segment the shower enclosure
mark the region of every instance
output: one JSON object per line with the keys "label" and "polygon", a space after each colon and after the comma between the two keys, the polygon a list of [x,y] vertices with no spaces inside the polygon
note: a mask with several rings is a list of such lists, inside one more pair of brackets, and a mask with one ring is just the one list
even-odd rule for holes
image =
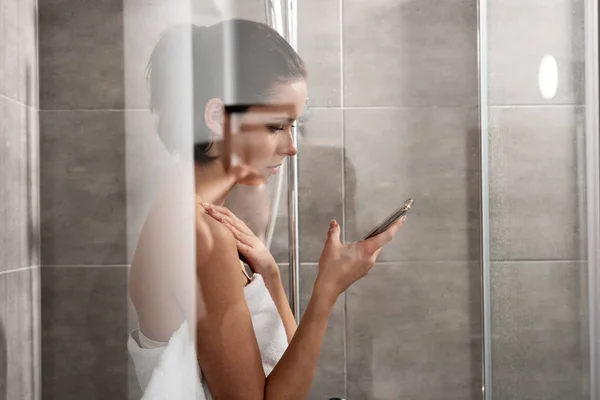
{"label": "shower enclosure", "polygon": [[[355,99],[343,91],[367,77],[353,77],[354,68],[366,59],[377,60],[384,48],[393,53],[403,44],[376,44],[359,57],[343,43],[355,13],[369,12],[379,6],[392,14],[412,11],[425,22],[451,25],[460,31],[476,18],[476,30],[470,32],[477,40],[477,124],[468,116],[458,123],[455,139],[464,131],[464,149],[454,148],[454,156],[463,156],[467,163],[460,173],[466,181],[464,197],[441,199],[445,202],[436,204],[431,188],[411,188],[411,181],[377,171],[399,165],[385,158],[360,166],[385,189],[380,192],[365,182],[372,209],[391,200],[390,209],[404,197],[414,196],[439,213],[434,218],[442,228],[452,220],[452,212],[463,207],[466,223],[466,251],[469,303],[479,300],[479,322],[472,306],[468,307],[471,340],[470,359],[470,382],[447,382],[438,387],[440,398],[480,398],[597,398],[600,394],[595,378],[598,367],[598,303],[600,248],[600,194],[598,122],[598,6],[596,1],[510,2],[493,1],[448,4],[462,19],[437,19],[424,2],[404,1],[393,5],[386,1],[364,6],[352,1],[339,1],[340,33],[340,95],[342,150],[342,219],[351,239],[359,238],[352,229],[357,227],[355,210],[348,216],[346,207],[354,201],[346,188],[361,181],[352,176],[352,159],[363,160],[352,148],[364,149],[364,139],[392,143],[392,152],[405,150],[402,140],[379,136],[380,120],[349,143],[353,127],[346,124],[357,114],[358,124],[370,111],[392,119],[415,105],[427,108],[427,99],[394,99],[386,106],[369,97],[368,87]],[[378,328],[379,320],[356,316],[357,326],[353,326],[352,301],[366,301],[379,290],[390,290],[388,298],[376,303],[367,311],[358,307],[358,312],[378,312],[385,315],[394,309],[392,276],[408,263],[429,258],[424,253],[414,258],[396,255],[401,262],[381,274],[379,283],[362,284],[373,292],[350,289],[344,300],[344,394],[352,398],[430,398],[422,387],[412,393],[403,380],[390,377],[410,375],[405,364],[381,354],[375,360],[389,363],[386,372],[375,372],[378,362],[362,365],[362,346],[382,347],[387,352],[401,351],[403,326],[415,321],[409,316],[394,326],[387,320]],[[289,242],[290,294],[300,290],[297,249],[308,240],[293,227]],[[400,91],[412,88],[397,78],[410,73],[410,61],[394,62],[388,58],[398,76],[383,74]],[[288,215],[291,227],[298,219],[298,191],[290,189]],[[414,132],[400,130],[395,133],[412,142],[416,135],[432,134],[418,124]],[[447,114],[459,114],[453,99],[444,99],[433,107],[447,107]],[[394,29],[383,23],[372,36],[391,35]],[[434,170],[423,178],[433,183],[445,174]],[[410,283],[427,286],[429,278],[425,274],[416,277]],[[428,146],[423,158],[437,158],[436,146]],[[445,60],[438,55],[420,61],[443,64]],[[395,332],[399,340],[394,347],[394,335],[376,335],[377,330]],[[474,47],[461,47],[463,57],[473,56]],[[433,222],[417,212],[415,224]],[[279,2],[267,0],[266,10],[275,10]],[[386,209],[362,211],[384,217]],[[439,128],[453,127],[438,114],[431,117],[445,122]],[[296,1],[286,0],[283,9],[294,9]],[[473,152],[479,153],[479,165],[473,169]],[[481,283],[479,292],[473,288],[474,274]],[[346,70],[343,57],[347,50],[351,62]],[[298,174],[291,172],[289,182],[297,185]],[[284,18],[297,20],[297,14],[282,12]],[[401,294],[404,282],[399,278],[396,293]],[[467,92],[471,82],[457,80]],[[428,335],[427,324],[423,321],[420,334]],[[450,256],[435,263],[455,263]],[[477,126],[478,141],[468,130]],[[392,18],[389,14],[373,12],[381,18]],[[399,163],[410,174],[412,165]],[[435,301],[436,295],[427,295],[423,300]],[[438,154],[449,156],[447,145]],[[457,283],[449,278],[438,285]],[[429,160],[414,166],[428,167]],[[479,224],[478,233],[473,233],[473,224]],[[310,144],[299,160],[312,150]],[[376,147],[375,155],[387,152]],[[446,63],[453,67],[451,55]],[[479,185],[471,185],[477,176]],[[433,36],[438,32],[422,32]]]}
{"label": "shower enclosure", "polygon": [[[598,4],[594,1],[517,2],[517,1],[448,2],[449,13],[436,15],[424,1],[382,2],[367,5],[352,1],[339,1],[341,148],[341,217],[350,239],[358,239],[357,227],[363,231],[382,217],[405,197],[414,196],[424,207],[409,217],[422,227],[407,225],[403,240],[429,241],[429,249],[421,253],[399,243],[382,255],[385,260],[371,278],[348,291],[344,300],[343,339],[344,394],[350,398],[549,398],[598,398],[600,391],[596,379],[599,363],[597,322],[599,317],[600,195],[598,120]],[[427,330],[436,328],[415,315],[421,303],[408,312],[395,304],[394,295],[402,297],[403,285],[411,286],[435,312],[443,311],[438,327],[469,327],[461,332],[470,338],[459,356],[458,345],[443,355],[447,341]],[[410,52],[420,33],[427,39],[442,38],[437,29],[414,29],[413,43],[379,43],[383,40],[403,42],[389,20],[405,13],[425,23],[447,27],[452,54],[440,55],[421,48],[421,54]],[[436,362],[448,358],[448,365],[432,363],[420,378],[427,382],[428,388],[404,379],[414,373],[410,368],[428,355],[421,338],[411,337],[403,325],[417,324],[418,336],[434,338],[429,343],[441,345]],[[373,48],[361,47],[351,32],[355,18],[364,13],[381,23],[372,31]],[[314,261],[316,253],[309,248],[298,257],[294,251],[310,240],[303,231],[289,237],[290,275],[298,275],[298,260]],[[463,250],[441,256],[431,248],[444,246],[432,230],[458,229],[463,239],[440,234],[450,245],[460,244]],[[469,292],[461,307],[447,309],[437,304],[448,287]],[[452,277],[433,278],[425,273],[406,273],[403,268],[435,268],[445,264],[456,269]],[[457,58],[477,57],[475,74],[465,77],[458,69],[444,72],[443,67],[457,68]],[[413,107],[440,123],[439,127],[422,121],[404,113]],[[298,220],[293,203],[298,201],[298,192],[292,190],[288,196],[290,224]],[[463,370],[455,373],[463,379],[446,378],[451,361],[464,361]],[[410,92],[410,97],[366,84],[397,84],[396,90]],[[425,73],[411,70],[411,55],[428,68]],[[314,107],[316,114],[334,112],[331,103]],[[300,165],[313,149],[309,143],[300,154]],[[385,118],[397,121],[398,130],[386,129]],[[465,192],[453,193],[442,185],[450,182]],[[418,141],[443,141],[439,148],[430,143],[420,149]],[[296,278],[290,280],[290,294],[301,287]],[[361,174],[354,172],[353,160],[366,176],[361,189]],[[412,84],[401,79],[405,75],[423,79]],[[375,157],[366,163],[361,151],[375,153]],[[403,332],[417,349],[405,348]],[[406,173],[424,179],[417,187]],[[393,315],[397,320],[355,314]],[[380,69],[366,66],[367,61],[382,62]],[[303,171],[311,180],[315,162]],[[465,100],[462,104],[450,96],[458,92]],[[360,214],[352,196],[365,206]],[[415,151],[424,159],[414,160],[408,151]],[[434,136],[437,128],[452,138]],[[394,153],[412,163],[387,157]],[[374,99],[371,92],[392,98]],[[297,174],[290,174],[290,181],[296,184]],[[427,95],[440,94],[433,103]],[[421,294],[419,286],[434,293]],[[427,108],[444,108],[428,114]],[[476,108],[470,101],[476,93]],[[377,291],[388,292],[380,299]],[[288,8],[293,0],[283,1]]]}
{"label": "shower enclosure", "polygon": [[[381,254],[374,270],[339,298],[330,321],[310,398],[381,399],[589,399],[600,400],[600,281],[598,4],[592,0],[111,0],[99,2],[1,0],[4,61],[0,69],[0,107],[3,142],[2,159],[6,184],[2,214],[6,221],[0,235],[5,265],[0,270],[0,298],[10,306],[0,308],[0,384],[0,399],[34,398],[40,373],[42,399],[139,399],[141,394],[125,348],[127,335],[138,323],[127,293],[128,270],[140,231],[158,188],[173,162],[156,135],[144,75],[150,53],[164,30],[180,22],[210,24],[232,16],[267,22],[290,40],[308,65],[310,111],[297,126],[298,156],[264,188],[237,188],[230,206],[264,237],[279,264],[298,318],[309,298],[329,220],[339,220],[345,241],[357,240],[409,196],[416,202],[400,235]],[[240,201],[248,197],[270,205],[264,215]],[[182,155],[191,148],[191,137],[181,137]],[[27,214],[29,226],[15,231]],[[40,240],[40,258],[32,253]]]}

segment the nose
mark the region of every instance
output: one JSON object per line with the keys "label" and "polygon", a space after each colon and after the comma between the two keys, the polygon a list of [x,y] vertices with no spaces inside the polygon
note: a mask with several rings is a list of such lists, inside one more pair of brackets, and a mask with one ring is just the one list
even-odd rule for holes
{"label": "nose", "polygon": [[297,154],[297,149],[291,141],[290,144],[285,154],[289,156],[293,156]]}
{"label": "nose", "polygon": [[282,154],[289,156],[293,156],[297,154],[297,149],[294,143],[291,132],[287,135],[285,135],[286,139],[285,138],[285,143],[282,144],[282,148],[281,150]]}

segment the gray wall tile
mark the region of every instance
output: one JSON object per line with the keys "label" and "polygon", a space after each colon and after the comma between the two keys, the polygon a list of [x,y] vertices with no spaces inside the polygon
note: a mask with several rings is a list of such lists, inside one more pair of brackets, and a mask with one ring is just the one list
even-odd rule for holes
{"label": "gray wall tile", "polygon": [[346,106],[374,106],[477,105],[477,2],[473,0],[425,1],[401,0],[376,0],[367,2],[362,0],[346,0],[344,4],[344,93]]}
{"label": "gray wall tile", "polygon": [[124,112],[81,111],[48,112],[42,111],[40,115],[42,133],[41,142],[42,263],[46,265],[113,264],[125,264],[126,258],[125,150]]}
{"label": "gray wall tile", "polygon": [[139,384],[136,374],[135,367],[131,358],[129,358],[128,363],[128,378],[129,382],[128,395],[127,400],[141,400],[143,393]]}
{"label": "gray wall tile", "polygon": [[[6,199],[8,191],[5,173],[7,166],[6,160],[7,156],[6,145],[6,138],[8,135],[10,122],[9,124],[7,120],[7,108],[5,99],[0,99],[0,120],[3,123],[0,123],[0,180],[2,183],[0,186],[0,249],[6,249],[6,222]],[[4,250],[0,255],[0,270],[6,268],[6,264]]]}
{"label": "gray wall tile", "polygon": [[[344,346],[345,312],[344,307],[345,299],[343,294],[337,301],[330,318],[325,338],[323,342],[322,349],[310,394],[308,398],[312,400],[319,400],[337,397],[343,398],[345,389],[344,352]],[[316,264],[302,264],[300,277],[301,307],[301,312],[304,312],[312,294],[313,287],[318,271]],[[289,299],[289,264],[280,264],[281,276],[284,287]]]}
{"label": "gray wall tile", "polygon": [[97,2],[77,2],[66,0],[45,0],[39,2],[39,20],[40,108],[45,110],[68,109],[122,109],[124,104],[124,93],[123,0],[108,0]]}
{"label": "gray wall tile", "polygon": [[146,79],[146,70],[152,51],[160,38],[161,33],[165,31],[167,27],[175,23],[176,14],[179,10],[180,2],[166,0],[162,1],[144,0],[125,0],[123,4],[123,35],[125,86],[125,102],[124,107],[128,109],[144,109],[149,107],[149,92]]}
{"label": "gray wall tile", "polygon": [[125,55],[124,60],[125,84],[125,108],[130,109],[149,108],[149,93],[146,78],[146,69],[153,50],[163,33],[169,28],[181,22],[183,16],[189,17],[190,7],[199,9],[194,11],[201,16],[195,22],[215,22],[218,18],[213,14],[208,14],[208,20],[201,17],[207,17],[207,2],[192,2],[181,0],[125,0],[123,4],[123,44]]}
{"label": "gray wall tile", "polygon": [[492,108],[490,112],[490,190],[490,218],[491,258],[497,260],[583,259],[586,249],[580,249],[581,245],[585,246],[585,219],[584,210],[578,210],[580,196],[584,196],[579,184],[585,171],[578,171],[577,159],[584,156],[579,149],[583,149],[583,109],[568,107],[538,107]]}
{"label": "gray wall tile", "polygon": [[[282,188],[282,194],[280,199],[278,212],[275,223],[275,229],[271,246],[270,251],[277,261],[281,263],[285,263],[289,262],[289,234],[288,199],[288,191],[287,166],[284,174]],[[300,212],[303,202],[299,202],[299,215],[303,215]],[[305,254],[300,255],[302,261],[309,261],[304,259]],[[303,241],[304,235],[301,235],[299,240]],[[299,196],[302,194],[299,190]],[[297,183],[300,185],[301,180]]]}
{"label": "gray wall tile", "polygon": [[39,341],[40,337],[39,310],[39,268],[28,269],[0,274],[0,398],[4,400],[17,399],[30,400],[39,399],[40,383],[40,362]]}
{"label": "gray wall tile", "polygon": [[480,320],[480,277],[478,264],[474,262],[445,262],[429,264],[425,263],[379,264],[364,278],[349,288],[347,292],[347,315],[348,399],[407,399],[460,399],[481,399],[481,346],[482,330]]}
{"label": "gray wall tile", "polygon": [[0,40],[0,94],[25,104],[37,107],[38,100],[37,69],[38,71],[37,56],[37,5],[35,0],[1,0],[0,5],[2,12],[0,16],[0,24],[3,34]]}
{"label": "gray wall tile", "polygon": [[298,3],[298,47],[299,53],[305,62],[308,70],[309,103],[313,106],[340,106],[341,100],[340,14],[340,0],[305,0]]}
{"label": "gray wall tile", "polygon": [[38,112],[31,108],[15,101],[0,97],[0,102],[2,134],[0,138],[0,147],[2,147],[2,170],[0,174],[2,185],[2,198],[0,202],[3,216],[1,224],[0,239],[2,246],[2,250],[0,270],[26,267],[39,264],[39,223],[38,134]]}
{"label": "gray wall tile", "polygon": [[42,330],[43,398],[54,399],[125,399],[128,395],[128,357],[126,343],[128,332],[127,281],[128,267],[44,267],[42,271]]}
{"label": "gray wall tile", "polygon": [[[271,210],[275,206],[271,204],[274,192],[274,182],[276,178],[273,179],[263,186],[254,186],[238,185],[234,186],[227,197],[225,204],[230,210],[250,228],[259,239],[266,241],[267,227],[269,221]],[[280,207],[287,209],[286,200],[286,193],[283,191],[280,200]],[[279,239],[275,238],[275,242],[280,243]]]}
{"label": "gray wall tile", "polygon": [[345,110],[346,186],[346,240],[357,240],[402,204],[406,198],[413,197],[415,204],[398,239],[383,250],[379,261],[414,261],[477,260],[479,256],[479,161],[478,122],[476,108],[432,108],[365,110]]}
{"label": "gray wall tile", "polygon": [[[142,392],[137,376],[134,363],[130,355],[128,357],[128,400],[137,400],[141,399],[143,393]],[[128,333],[139,328],[137,312],[134,307],[128,292],[128,297],[127,301],[128,313],[127,318],[128,320],[127,325],[127,329]],[[128,273],[129,275],[130,268],[128,268]]]}
{"label": "gray wall tile", "polygon": [[540,262],[524,263],[493,263],[491,269],[492,339],[492,387],[494,399],[503,400],[521,399],[525,400],[544,399],[552,400],[573,399],[589,399],[589,365],[587,301],[587,269],[585,263],[569,262]]}
{"label": "gray wall tile", "polygon": [[264,1],[256,0],[233,0],[229,2],[230,11],[229,9],[231,17],[236,18],[240,18],[266,23],[265,5]]}
{"label": "gray wall tile", "polygon": [[[574,104],[582,104],[584,100],[584,0],[555,0],[551,1],[539,0],[524,1],[514,0],[494,0],[489,2],[488,16],[489,38],[489,104],[539,104],[543,103]],[[542,98],[538,85],[538,73],[541,60],[545,54],[555,56],[558,66],[558,89],[554,98],[550,100]]]}
{"label": "gray wall tile", "polygon": [[[342,133],[342,111],[338,109],[314,109],[308,122],[302,129],[298,145],[299,163],[299,175],[300,255],[302,262],[314,262],[318,261],[324,243],[330,220],[335,219],[342,223],[343,194]],[[288,244],[287,189],[286,183],[282,196],[279,215],[277,219],[275,235],[271,251],[279,262],[285,262],[289,261]]]}

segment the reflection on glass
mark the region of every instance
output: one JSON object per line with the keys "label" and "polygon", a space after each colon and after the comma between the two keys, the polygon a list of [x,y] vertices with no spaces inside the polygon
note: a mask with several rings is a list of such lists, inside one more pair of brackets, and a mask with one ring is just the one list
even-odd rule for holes
{"label": "reflection on glass", "polygon": [[558,66],[555,58],[551,55],[548,54],[543,56],[540,63],[538,77],[538,83],[541,95],[545,99],[552,99],[556,94],[558,86]]}

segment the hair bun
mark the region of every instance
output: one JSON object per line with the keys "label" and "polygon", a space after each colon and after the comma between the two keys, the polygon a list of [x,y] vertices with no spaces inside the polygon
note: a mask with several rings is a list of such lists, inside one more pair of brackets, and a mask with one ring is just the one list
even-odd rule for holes
{"label": "hair bun", "polygon": [[191,110],[195,162],[206,163],[214,159],[208,155],[215,134],[206,125],[204,109],[208,101],[214,98],[220,99],[224,104],[251,104],[263,102],[275,84],[306,78],[306,72],[303,62],[295,51],[284,38],[265,24],[247,20],[233,19],[208,26],[189,24],[178,25],[169,29],[163,34],[151,55],[147,72],[150,94],[150,107],[157,117],[157,131],[166,148],[172,152],[179,150],[190,134],[187,119],[182,117],[182,111]]}

